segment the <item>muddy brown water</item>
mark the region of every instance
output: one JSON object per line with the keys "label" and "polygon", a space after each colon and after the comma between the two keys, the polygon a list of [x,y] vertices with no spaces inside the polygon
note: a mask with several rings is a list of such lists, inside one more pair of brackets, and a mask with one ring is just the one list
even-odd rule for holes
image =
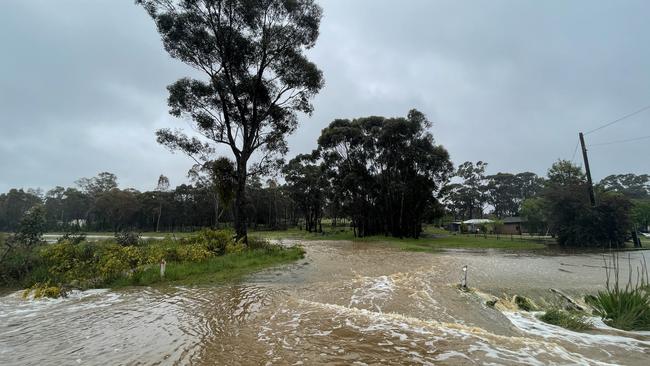
{"label": "muddy brown water", "polygon": [[[171,287],[135,288],[116,291],[96,290],[75,293],[66,299],[48,300],[22,300],[19,293],[0,297],[0,365],[275,365],[498,364],[573,364],[598,365],[615,364],[650,365],[650,333],[615,331],[594,319],[596,329],[583,333],[576,333],[542,323],[531,313],[489,308],[478,295],[459,291],[455,286],[460,280],[462,265],[469,265],[468,284],[483,293],[506,298],[516,294],[529,296],[540,302],[560,301],[548,288],[558,288],[573,297],[603,289],[604,275],[602,254],[560,254],[551,252],[451,251],[436,253],[405,252],[375,244],[327,241],[306,243],[307,254],[304,260],[261,272],[238,282],[212,287]],[[648,252],[629,253],[635,263]]]}

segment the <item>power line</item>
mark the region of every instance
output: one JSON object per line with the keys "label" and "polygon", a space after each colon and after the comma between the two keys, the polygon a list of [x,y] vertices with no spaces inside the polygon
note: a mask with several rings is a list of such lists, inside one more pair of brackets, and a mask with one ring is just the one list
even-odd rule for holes
{"label": "power line", "polygon": [[588,145],[591,147],[596,146],[608,145],[620,143],[636,141],[650,138],[650,135],[646,135],[648,136],[643,136],[629,139],[621,140],[617,140],[608,142],[598,143],[596,144],[592,144]]}
{"label": "power line", "polygon": [[613,121],[607,123],[601,126],[591,130],[584,133],[584,135],[586,135],[604,128],[612,125],[628,118],[644,111],[650,109],[650,105],[648,105],[636,111],[619,118]]}
{"label": "power line", "polygon": [[576,154],[578,150],[579,143],[576,143],[573,154],[571,160],[571,162],[573,162],[575,158]]}

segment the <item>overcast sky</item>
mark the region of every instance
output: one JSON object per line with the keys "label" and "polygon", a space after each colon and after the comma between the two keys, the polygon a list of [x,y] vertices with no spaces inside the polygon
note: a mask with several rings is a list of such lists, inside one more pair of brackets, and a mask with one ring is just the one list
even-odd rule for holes
{"label": "overcast sky", "polygon": [[[309,57],[324,71],[326,86],[314,100],[315,114],[302,118],[299,130],[290,139],[290,156],[313,150],[321,130],[335,118],[352,118],[370,115],[403,116],[413,107],[425,113],[434,124],[432,130],[437,142],[447,147],[456,166],[466,160],[488,162],[488,173],[532,171],[542,175],[557,158],[572,159],[578,131],[587,131],[650,104],[650,1],[376,1],[321,0],[324,11],[320,38]],[[187,127],[187,123],[168,116],[166,86],[192,71],[166,54],[150,17],[131,0],[2,0],[0,20],[0,193],[14,187],[49,189],[56,185],[71,186],[76,179],[107,171],[118,174],[120,186],[152,189],[161,173],[169,176],[173,186],[187,181],[186,173],[192,162],[179,154],[173,155],[155,142],[154,130],[164,127]],[[595,180],[614,173],[650,173],[650,139],[595,147],[590,150],[590,162]],[[650,135],[650,110],[587,136],[588,145]]]}

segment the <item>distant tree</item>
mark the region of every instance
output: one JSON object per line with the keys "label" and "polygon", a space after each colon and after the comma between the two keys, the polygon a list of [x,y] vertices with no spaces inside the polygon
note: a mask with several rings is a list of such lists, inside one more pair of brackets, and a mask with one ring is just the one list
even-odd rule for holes
{"label": "distant tree", "polygon": [[323,169],[324,167],[317,163],[317,154],[300,154],[290,161],[283,169],[283,173],[288,185],[290,194],[292,198],[297,204],[304,215],[305,223],[305,230],[309,232],[316,231],[322,231],[321,221],[324,207],[327,182]]}
{"label": "distant tree", "polygon": [[36,205],[29,209],[21,219],[15,238],[15,242],[26,247],[31,247],[41,242],[44,233],[46,229],[46,225],[45,208],[41,205]]}
{"label": "distant tree", "polygon": [[63,224],[68,227],[72,225],[78,228],[82,222],[81,220],[88,219],[88,216],[94,202],[94,198],[83,192],[75,188],[68,187],[65,191],[62,199],[63,213]]}
{"label": "distant tree", "polygon": [[645,200],[635,200],[633,203],[632,212],[632,216],[633,222],[640,230],[644,230],[646,231],[650,230],[650,198]]}
{"label": "distant tree", "polygon": [[599,187],[605,191],[611,191],[620,193],[632,199],[642,199],[650,196],[650,175],[646,174],[637,175],[629,173],[631,174],[610,175],[602,179],[598,184]]}
{"label": "distant tree", "polygon": [[117,188],[117,177],[115,174],[107,172],[101,172],[96,177],[88,178],[81,178],[75,182],[83,191],[90,195],[94,197],[102,193],[110,191],[112,189]]}
{"label": "distant tree", "polygon": [[110,229],[116,232],[124,230],[130,227],[141,207],[138,198],[139,191],[131,189],[122,190],[114,188],[109,191],[105,192],[98,195],[94,206],[93,213],[97,220],[96,226],[104,230]]}
{"label": "distant tree", "polygon": [[547,172],[547,182],[552,185],[559,186],[565,186],[581,184],[586,182],[586,178],[581,168],[575,165],[571,162],[567,160],[557,160]]}
{"label": "distant tree", "polygon": [[[312,113],[310,100],[323,86],[322,72],[305,56],[305,50],[313,47],[318,36],[322,9],[311,0],[269,0],[259,1],[235,0],[137,0],[155,21],[165,47],[170,55],[193,67],[206,76],[206,81],[184,78],[168,87],[170,112],[174,116],[191,118],[201,138],[190,137],[179,131],[164,129],[157,131],[158,142],[173,150],[180,150],[190,156],[200,165],[212,160],[216,145],[225,144],[231,149],[236,161],[235,222],[237,237],[247,239],[246,197],[246,181],[249,176],[265,171],[278,155],[284,155],[287,150],[285,137],[296,129],[298,123],[297,112]],[[253,153],[259,149],[263,151],[261,161],[249,172],[248,163]]]}
{"label": "distant tree", "polygon": [[29,209],[42,203],[41,198],[34,194],[23,190],[24,189],[11,189],[8,193],[0,195],[0,230],[9,231],[16,231],[19,225],[21,219]]}
{"label": "distant tree", "polygon": [[494,213],[498,218],[517,215],[519,211],[520,192],[520,185],[515,175],[508,173],[498,173],[486,177],[485,193],[487,202],[494,207]]}
{"label": "distant tree", "polygon": [[157,184],[156,191],[158,195],[158,200],[159,204],[158,209],[158,217],[156,223],[156,232],[160,231],[159,230],[161,217],[162,217],[162,213],[163,205],[165,197],[164,198],[165,193],[169,190],[170,182],[169,184],[169,179],[165,176],[161,174],[159,177]]}
{"label": "distant tree", "polygon": [[466,218],[470,219],[483,216],[483,208],[487,200],[486,191],[485,170],[488,164],[479,160],[476,164],[468,161],[460,164],[456,171],[456,177],[462,179],[462,183],[454,183],[446,186],[443,192],[447,205],[461,218]]}
{"label": "distant tree", "polygon": [[229,159],[225,157],[220,157],[215,160],[207,162],[200,167],[200,171],[193,174],[194,178],[200,181],[204,186],[208,187],[212,196],[214,204],[214,213],[215,217],[214,226],[217,227],[220,219],[226,209],[230,207],[234,198],[237,185],[237,178],[235,164]]}
{"label": "distant tree", "polygon": [[519,185],[519,194],[520,206],[522,201],[530,198],[538,196],[542,191],[545,186],[546,180],[542,177],[538,177],[535,173],[529,172],[524,172],[515,175],[517,184]]}
{"label": "distant tree", "polygon": [[526,172],[517,174],[503,173],[487,176],[484,190],[487,203],[493,206],[494,210],[493,212],[497,217],[514,216],[519,215],[521,208],[522,202],[527,199],[535,196],[540,193],[544,186],[544,179],[531,172]]}
{"label": "distant tree", "polygon": [[46,192],[45,199],[45,207],[46,215],[48,226],[53,227],[63,224],[64,214],[65,214],[64,209],[63,203],[65,196],[65,187],[58,186]]}
{"label": "distant tree", "polygon": [[532,198],[529,198],[523,201],[520,212],[521,216],[525,221],[525,225],[529,233],[540,234],[545,234],[548,226],[548,220],[546,217],[546,213],[545,200],[540,197],[536,197]]}

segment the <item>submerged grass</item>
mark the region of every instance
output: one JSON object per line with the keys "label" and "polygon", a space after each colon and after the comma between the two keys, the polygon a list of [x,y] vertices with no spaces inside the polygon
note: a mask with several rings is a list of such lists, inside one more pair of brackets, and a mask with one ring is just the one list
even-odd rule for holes
{"label": "submerged grass", "polygon": [[539,316],[539,319],[546,323],[558,326],[575,331],[584,331],[592,328],[592,325],[583,313],[574,312],[558,309],[552,309],[545,312],[543,315]]}

